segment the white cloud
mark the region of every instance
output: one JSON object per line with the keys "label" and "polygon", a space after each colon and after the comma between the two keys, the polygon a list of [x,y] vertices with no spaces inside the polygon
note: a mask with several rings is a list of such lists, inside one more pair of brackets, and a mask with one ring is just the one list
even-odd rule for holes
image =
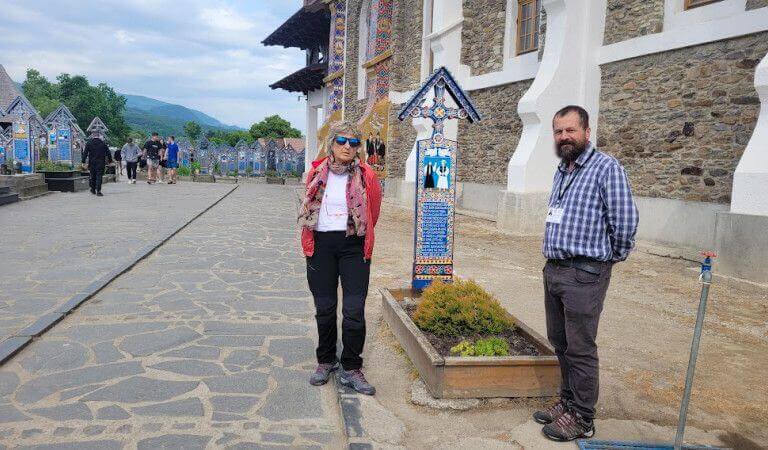
{"label": "white cloud", "polygon": [[267,86],[304,66],[304,54],[301,50],[261,46],[260,41],[300,7],[302,0],[259,0],[235,1],[225,4],[215,0],[106,0],[92,3],[92,12],[97,20],[85,18],[57,0],[3,0],[5,13],[0,24],[0,61],[15,80],[22,81],[27,68],[35,68],[51,80],[62,72],[85,75],[93,83],[106,82],[120,92],[148,96],[198,109],[224,122],[245,127],[271,114],[279,114],[292,122],[295,127],[304,129],[305,117],[303,103],[298,102],[296,94],[272,90]]}
{"label": "white cloud", "polygon": [[128,34],[126,31],[121,29],[122,30],[117,30],[114,34],[117,40],[122,44],[129,44],[135,42],[136,39]]}
{"label": "white cloud", "polygon": [[254,28],[255,24],[231,9],[223,7],[217,8],[205,8],[201,10],[198,16],[202,22],[212,28],[225,31],[248,31]]}

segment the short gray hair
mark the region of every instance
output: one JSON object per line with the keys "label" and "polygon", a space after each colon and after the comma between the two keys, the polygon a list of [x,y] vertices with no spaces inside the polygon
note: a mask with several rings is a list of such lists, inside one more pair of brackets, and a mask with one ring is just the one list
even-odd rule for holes
{"label": "short gray hair", "polygon": [[361,140],[362,140],[362,133],[357,125],[348,121],[340,121],[333,123],[330,127],[325,145],[325,149],[328,155],[332,154],[333,143],[337,135],[342,134],[351,135]]}

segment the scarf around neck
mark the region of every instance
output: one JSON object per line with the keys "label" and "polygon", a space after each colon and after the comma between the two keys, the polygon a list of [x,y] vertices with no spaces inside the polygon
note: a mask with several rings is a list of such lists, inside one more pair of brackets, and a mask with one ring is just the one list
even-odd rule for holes
{"label": "scarf around neck", "polygon": [[349,174],[347,181],[346,190],[347,205],[349,214],[348,216],[346,236],[365,236],[367,225],[367,197],[363,180],[359,159],[355,158],[350,164],[343,164],[336,161],[331,154],[321,162],[314,172],[312,179],[308,181],[306,193],[299,212],[298,222],[300,226],[313,231],[316,228],[320,210],[326,189],[329,172],[339,175]]}

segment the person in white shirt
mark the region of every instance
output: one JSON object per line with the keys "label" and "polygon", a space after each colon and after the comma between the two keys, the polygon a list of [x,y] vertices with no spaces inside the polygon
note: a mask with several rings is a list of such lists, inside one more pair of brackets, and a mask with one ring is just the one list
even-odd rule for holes
{"label": "person in white shirt", "polygon": [[315,302],[319,342],[316,352],[318,367],[310,379],[311,384],[317,386],[325,384],[333,371],[340,367],[336,356],[338,287],[340,280],[342,287],[342,344],[340,382],[363,394],[373,395],[376,389],[366,381],[362,371],[362,356],[366,331],[364,311],[370,277],[370,263],[374,242],[374,228],[378,218],[381,200],[381,185],[372,169],[358,153],[361,143],[361,133],[354,124],[342,122],[331,127],[327,144],[330,154],[315,161],[307,177],[307,190],[299,215],[299,223],[302,229],[302,247],[307,260],[307,280]]}

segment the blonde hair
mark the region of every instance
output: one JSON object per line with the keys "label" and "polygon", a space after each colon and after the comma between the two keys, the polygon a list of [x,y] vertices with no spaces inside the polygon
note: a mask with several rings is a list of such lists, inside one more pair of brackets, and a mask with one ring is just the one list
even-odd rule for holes
{"label": "blonde hair", "polygon": [[[350,135],[362,141],[362,133],[357,125],[348,121],[339,121],[332,124],[329,129],[327,137],[326,137],[318,154],[318,159],[323,158],[331,154],[333,146],[336,136],[343,134]],[[365,150],[362,144],[358,149],[358,156],[363,159],[360,152]]]}

